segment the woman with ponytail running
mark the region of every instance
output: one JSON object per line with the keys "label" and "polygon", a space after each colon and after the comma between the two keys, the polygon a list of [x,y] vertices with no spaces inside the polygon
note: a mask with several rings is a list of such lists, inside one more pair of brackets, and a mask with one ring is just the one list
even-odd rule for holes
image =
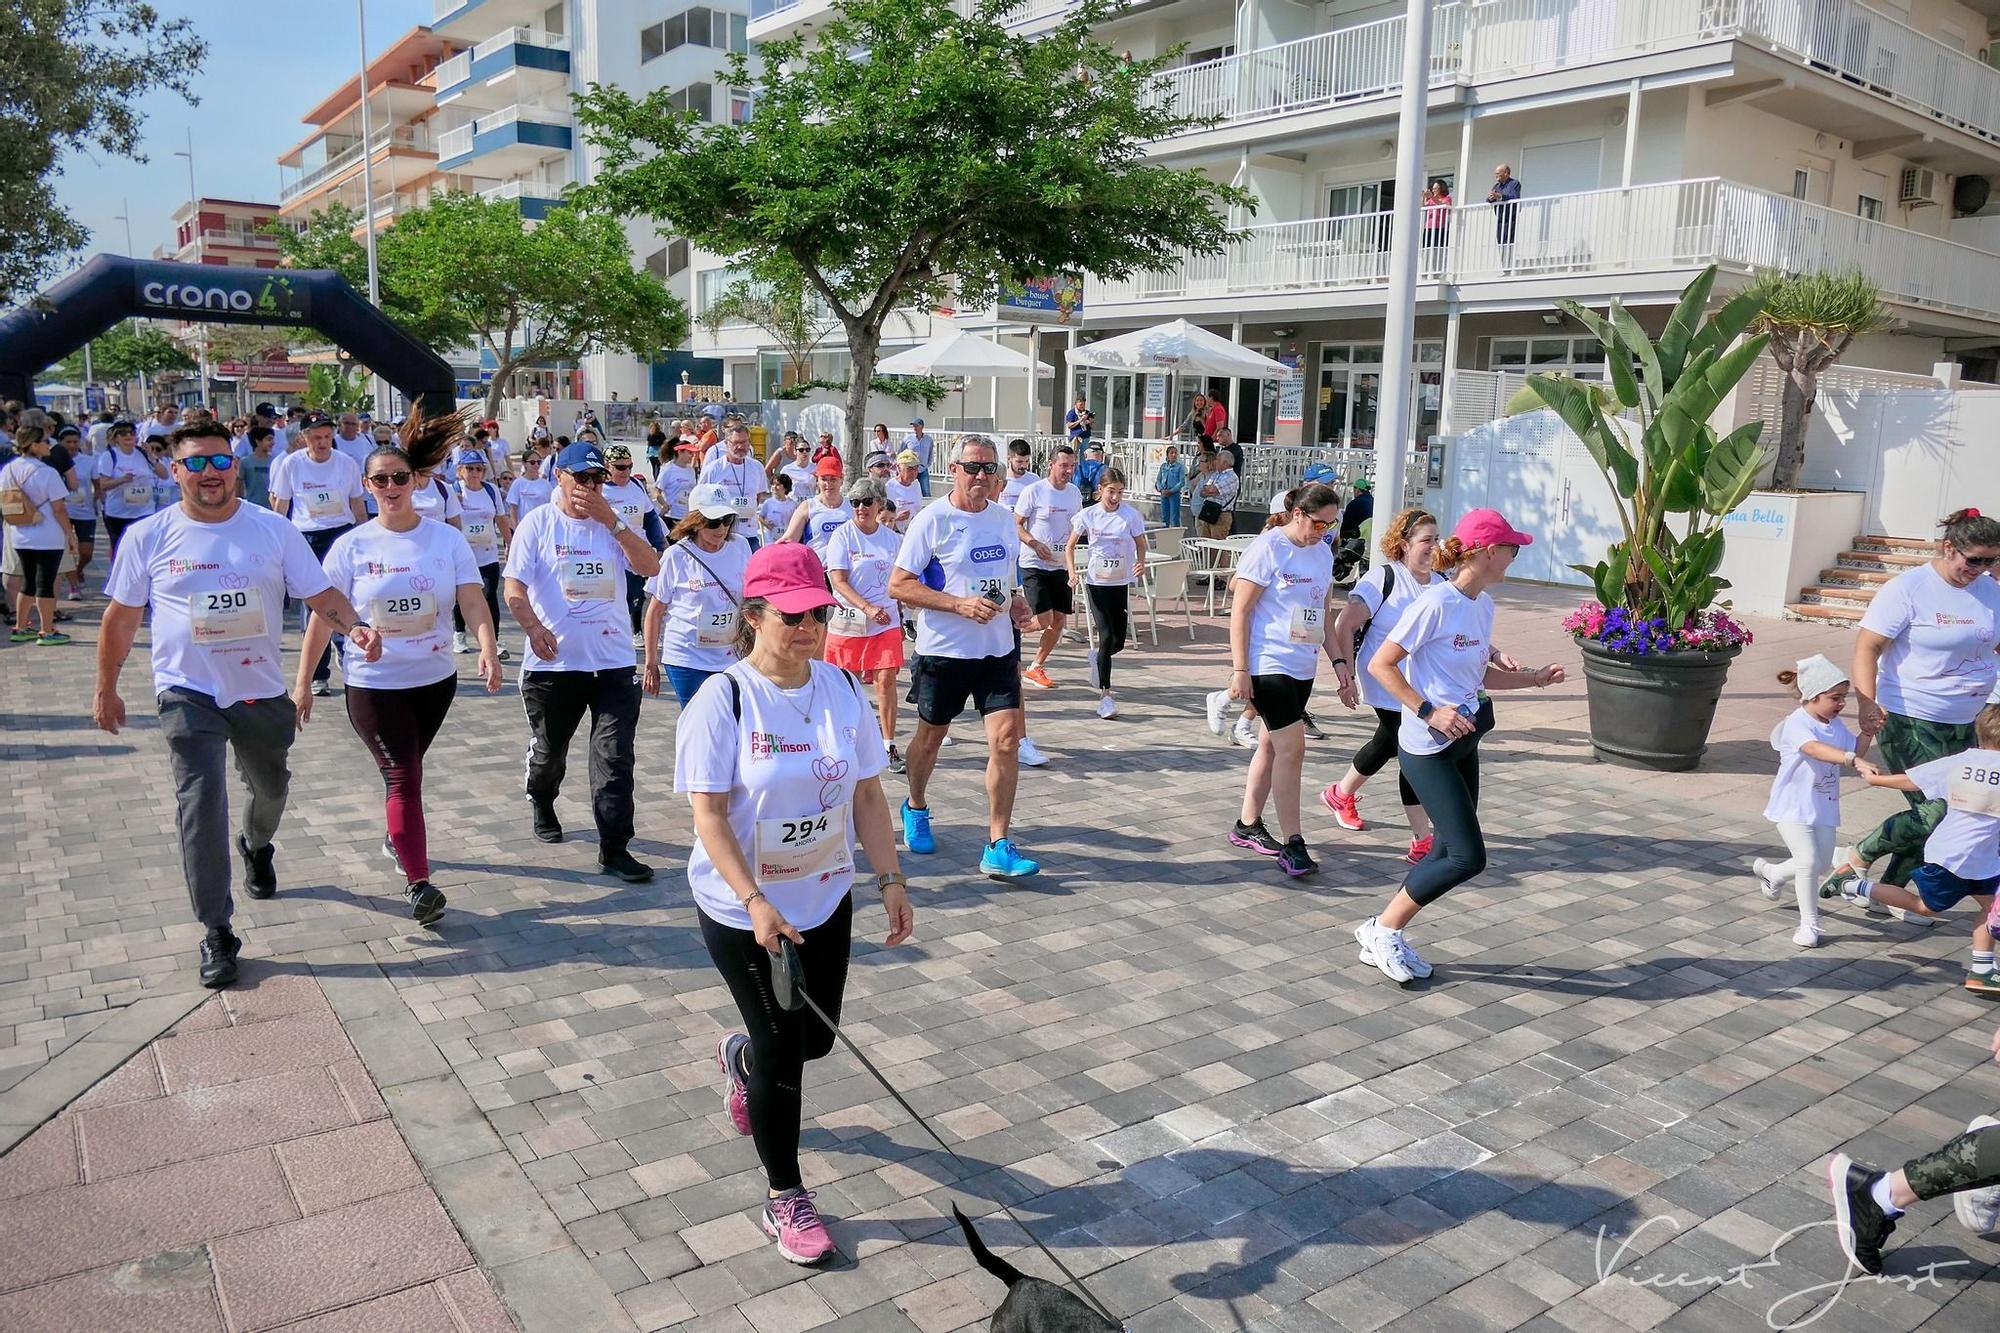
{"label": "woman with ponytail running", "polygon": [[1466,514],[1434,555],[1434,568],[1450,577],[1423,589],[1369,662],[1370,676],[1401,705],[1397,761],[1436,830],[1433,848],[1409,873],[1385,909],[1356,929],[1362,959],[1399,984],[1431,975],[1433,968],[1405,941],[1403,930],[1423,907],[1485,870],[1486,852],[1477,814],[1480,739],[1496,725],[1487,689],[1545,687],[1564,680],[1563,667],[1551,664],[1534,671],[1504,669],[1492,662],[1494,605],[1487,590],[1501,582],[1519,550],[1533,541],[1492,509],[1475,509]]}
{"label": "woman with ponytail running", "polygon": [[[1333,652],[1343,654],[1352,646],[1353,662],[1334,657],[1340,700],[1350,709],[1364,703],[1376,714],[1376,730],[1357,752],[1346,775],[1322,792],[1321,800],[1342,827],[1355,832],[1366,828],[1357,807],[1361,786],[1395,757],[1401,718],[1399,701],[1368,674],[1368,665],[1419,594],[1438,580],[1432,564],[1439,538],[1437,519],[1419,507],[1398,512],[1382,535],[1380,548],[1387,559],[1356,582],[1334,626]],[[1407,777],[1398,772],[1399,796],[1412,835],[1406,859],[1415,864],[1428,855],[1433,844],[1430,824]]]}
{"label": "woman with ponytail running", "polygon": [[[461,613],[479,643],[479,674],[489,694],[501,688],[499,656],[479,565],[464,534],[443,522],[421,517],[412,502],[419,475],[441,463],[462,427],[456,416],[428,419],[414,409],[402,431],[403,444],[378,446],[367,457],[361,473],[377,504],[377,516],[336,537],[323,563],[327,578],[357,607],[382,640],[379,660],[372,661],[347,638],[343,666],[346,706],[352,726],[374,760],[385,782],[386,854],[408,882],[405,893],[414,920],[427,925],[441,917],[447,900],[429,881],[427,833],[422,801],[423,758],[456,697],[457,677],[444,610],[447,601]],[[333,634],[327,622],[317,614],[310,617],[300,655],[295,692],[296,720],[301,728],[311,720],[313,667]]]}

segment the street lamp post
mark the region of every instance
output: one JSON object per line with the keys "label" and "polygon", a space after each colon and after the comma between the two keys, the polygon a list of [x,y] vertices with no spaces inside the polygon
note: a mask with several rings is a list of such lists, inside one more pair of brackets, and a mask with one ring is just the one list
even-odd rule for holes
{"label": "street lamp post", "polygon": [[1396,206],[1392,219],[1391,263],[1384,336],[1384,370],[1379,428],[1375,443],[1375,503],[1378,514],[1391,515],[1402,508],[1404,479],[1412,432],[1413,339],[1424,175],[1424,154],[1430,62],[1432,0],[1408,0],[1397,140]]}
{"label": "street lamp post", "polygon": [[[190,237],[194,245],[196,262],[200,262],[202,257],[201,223],[196,188],[191,124],[187,130],[187,149],[175,151],[174,155],[183,156],[187,161],[188,169],[190,224]],[[209,371],[206,326],[198,325],[196,331],[198,355],[198,403],[207,407],[209,399]]]}
{"label": "street lamp post", "polygon": [[[365,30],[365,0],[355,0],[359,51],[359,91],[361,107],[364,198],[364,229],[369,302],[380,309],[375,220],[375,201],[372,176],[372,121],[369,103],[368,60]],[[381,376],[371,368],[371,393],[377,413],[387,414]]]}
{"label": "street lamp post", "polygon": [[[137,258],[134,249],[129,212],[129,197],[123,197],[121,201],[122,213],[113,219],[123,223],[126,237],[128,258]],[[150,392],[145,373],[142,368],[139,372],[139,379],[142,403],[150,408]],[[121,381],[121,400],[127,386],[127,382]]]}

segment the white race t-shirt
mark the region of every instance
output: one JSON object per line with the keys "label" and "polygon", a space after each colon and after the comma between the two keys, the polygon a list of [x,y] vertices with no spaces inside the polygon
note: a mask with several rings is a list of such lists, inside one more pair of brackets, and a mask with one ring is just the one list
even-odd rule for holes
{"label": "white race t-shirt", "polygon": [[7,543],[17,550],[62,551],[66,545],[61,527],[54,515],[55,506],[65,501],[69,492],[60,474],[46,462],[25,456],[17,456],[0,468],[0,489],[17,489],[38,512],[37,522],[24,525],[6,524],[5,536]]}
{"label": "white race t-shirt", "polygon": [[116,483],[103,497],[103,512],[107,517],[129,520],[143,518],[154,512],[154,487],[156,476],[151,457],[139,449],[121,450],[115,446],[95,456],[97,477],[115,479]]}
{"label": "white race t-shirt", "polygon": [[669,520],[676,521],[686,516],[686,505],[688,494],[697,482],[697,473],[692,469],[676,463],[670,463],[660,470],[656,484],[666,504],[666,513]]}
{"label": "white race t-shirt", "polygon": [[1042,479],[1029,469],[1018,476],[1004,473],[1005,481],[998,502],[1010,511],[1017,512],[1017,505],[1020,497],[1028,487]]}
{"label": "white race t-shirt", "polygon": [[517,522],[528,513],[549,502],[554,488],[554,482],[545,476],[540,478],[517,477],[508,490],[506,497],[507,503]]}
{"label": "white race t-shirt", "polygon": [[966,660],[1006,656],[1015,651],[1015,637],[1008,610],[1016,580],[1018,534],[1013,515],[993,501],[976,513],[968,513],[946,497],[920,511],[903,537],[895,565],[921,578],[935,559],[943,578],[943,592],[952,597],[985,597],[1000,609],[984,624],[950,611],[919,608],[916,647],[918,654]]}
{"label": "white race t-shirt", "polygon": [[361,433],[350,439],[344,438],[337,431],[332,441],[334,451],[352,460],[358,469],[365,469],[367,459],[378,445],[371,434]]}
{"label": "white race t-shirt", "polygon": [[272,468],[269,483],[270,499],[290,501],[289,520],[302,532],[318,531],[352,525],[354,520],[350,501],[363,498],[362,472],[358,464],[336,447],[323,462],[316,462],[307,448],[284,455]]}
{"label": "white race t-shirt", "polygon": [[928,502],[918,482],[906,484],[892,476],[885,484],[888,501],[896,515],[912,516]]}
{"label": "white race t-shirt", "polygon": [[[855,785],[882,772],[888,758],[880,730],[853,677],[831,664],[813,660],[807,685],[784,691],[751,666],[740,663],[703,683],[677,723],[675,791],[729,794],[729,827],[767,899],[793,926],[806,931],[828,920],[852,887],[854,831],[852,805]],[[749,914],[715,867],[709,848],[696,836],[687,871],[698,908],[718,924],[741,930],[751,929]],[[732,704],[732,680],[740,703],[740,723]]]}
{"label": "white race t-shirt", "polygon": [[1330,627],[1326,603],[1332,587],[1332,557],[1324,545],[1316,541],[1301,548],[1280,527],[1264,530],[1245,552],[1234,573],[1234,579],[1247,581],[1263,589],[1252,607],[1250,632],[1251,670],[1252,675],[1286,675],[1301,681],[1315,678],[1318,657]]}
{"label": "white race t-shirt", "polygon": [[152,605],[152,662],[156,693],[177,686],[212,696],[220,708],[250,699],[271,699],[286,693],[280,640],[285,596],[306,600],[326,590],[330,583],[303,537],[287,520],[259,506],[241,502],[232,517],[218,524],[190,519],[179,504],[136,524],[125,533],[107,585],[110,599],[129,607]]}
{"label": "white race t-shirt", "polygon": [[1840,766],[1802,754],[1802,745],[1816,740],[1841,752],[1855,749],[1856,735],[1838,718],[1822,724],[1800,706],[1785,718],[1771,732],[1770,742],[1780,759],[1764,815],[1770,821],[1837,827],[1840,819]]}
{"label": "white race t-shirt", "polygon": [[836,531],[853,520],[854,514],[851,505],[843,498],[837,508],[826,505],[816,495],[804,501],[807,513],[803,529],[803,539],[824,561],[828,542]]}
{"label": "white race t-shirt", "polygon": [[335,539],[324,562],[326,575],[382,637],[381,658],[372,664],[350,639],[345,641],[343,671],[347,684],[373,689],[403,689],[431,684],[456,674],[450,641],[451,615],[460,585],[481,586],[478,564],[464,534],[442,521],[422,519],[408,532],[393,532],[377,521],[359,525]]}
{"label": "white race t-shirt", "polygon": [[607,484],[602,488],[604,498],[618,516],[636,531],[644,533],[644,516],[657,510],[650,495],[640,482],[633,480],[619,485]]}
{"label": "white race t-shirt", "polygon": [[[1371,615],[1360,646],[1351,665],[1364,705],[1373,708],[1399,710],[1402,704],[1366,670],[1369,662],[1423,588],[1435,583],[1441,577],[1434,572],[1421,581],[1399,562],[1389,562],[1371,569],[1349,592],[1349,601],[1359,600]],[[1382,590],[1385,580],[1392,584],[1386,601]],[[1335,644],[1336,653],[1344,648],[1345,644]]]}
{"label": "white race t-shirt", "polygon": [[768,484],[760,464],[753,456],[735,464],[725,456],[717,456],[703,467],[698,483],[720,485],[731,498],[739,516],[739,523],[747,528],[754,518],[755,506],[760,495],[768,490]]}
{"label": "white race t-shirt", "polygon": [[1926,841],[1924,859],[1964,879],[1981,880],[2000,876],[2000,751],[1973,749],[1913,767],[1905,772],[1928,799],[1946,801],[1947,813]]}
{"label": "white race t-shirt", "polygon": [[794,499],[780,499],[774,494],[761,503],[758,510],[762,538],[766,541],[776,541],[781,539],[801,501]]}
{"label": "white race t-shirt", "polygon": [[98,461],[97,454],[72,451],[73,466],[71,474],[77,483],[68,493],[66,509],[71,520],[94,521],[97,516],[97,506],[94,483]]}
{"label": "white race t-shirt", "polygon": [[463,508],[458,498],[456,486],[434,478],[413,485],[411,496],[412,507],[424,518],[444,522],[454,518],[463,519]]}
{"label": "white race t-shirt", "polygon": [[[1492,645],[1491,633],[1495,609],[1489,594],[1468,598],[1447,579],[1438,581],[1418,595],[1386,639],[1408,651],[1403,671],[1416,692],[1439,709],[1456,708],[1470,717],[1476,714]],[[1399,747],[1413,754],[1435,754],[1449,745],[1411,710],[1404,709],[1399,734]]]}
{"label": "white race t-shirt", "polygon": [[523,655],[522,671],[598,671],[636,665],[624,590],[628,562],[611,529],[595,519],[571,520],[553,502],[526,515],[509,545],[503,576],[523,584],[536,617],[558,638],[557,658],[546,662],[530,647]]}
{"label": "white race t-shirt", "polygon": [[829,541],[823,558],[827,570],[844,572],[857,595],[871,605],[890,609],[888,624],[878,624],[857,608],[838,604],[829,623],[829,633],[849,637],[872,637],[879,633],[901,632],[901,617],[898,603],[889,595],[888,582],[901,546],[900,536],[880,522],[873,533],[864,533],[856,522],[850,522],[837,529]]}
{"label": "white race t-shirt", "polygon": [[666,606],[662,660],[667,665],[706,671],[720,671],[736,660],[735,643],[745,570],[750,553],[749,543],[733,533],[718,552],[701,551],[692,537],[669,545],[662,555],[660,571],[647,582],[647,592]]}
{"label": "white race t-shirt", "polygon": [[1126,586],[1133,583],[1138,539],[1144,535],[1144,520],[1133,505],[1123,503],[1114,511],[1099,503],[1080,510],[1071,526],[1088,544],[1083,553],[1088,557],[1083,571],[1085,583],[1098,586]]}
{"label": "white race t-shirt", "polygon": [[462,483],[452,487],[461,510],[464,540],[469,547],[476,565],[481,567],[497,563],[501,557],[498,525],[499,509],[503,502],[497,487],[489,483],[476,487],[466,487]]}
{"label": "white race t-shirt", "polygon": [[1044,560],[1025,542],[1021,543],[1020,558],[1023,567],[1042,571],[1058,571],[1067,569],[1061,549],[1070,535],[1075,517],[1083,508],[1082,494],[1073,483],[1058,489],[1049,480],[1039,480],[1023,490],[1013,507],[1013,514],[1024,523],[1029,534],[1049,547],[1054,559]]}
{"label": "white race t-shirt", "polygon": [[1876,701],[1886,710],[1917,719],[1953,724],[1971,723],[2000,677],[2000,584],[1987,577],[1975,578],[1969,588],[1955,588],[1928,563],[1900,574],[1877,590],[1861,621],[1862,628],[1892,640],[1879,659]]}
{"label": "white race t-shirt", "polygon": [[812,463],[787,462],[780,465],[778,472],[791,479],[793,495],[797,497],[808,496],[815,488],[815,475]]}

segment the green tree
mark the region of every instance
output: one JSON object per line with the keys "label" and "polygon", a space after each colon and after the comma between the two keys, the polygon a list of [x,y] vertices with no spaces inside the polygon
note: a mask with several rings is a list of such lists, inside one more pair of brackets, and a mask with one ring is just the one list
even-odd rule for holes
{"label": "green tree", "polygon": [[[121,382],[166,371],[190,371],[197,368],[196,360],[182,343],[156,325],[127,319],[90,341],[91,372],[98,381]],[[80,349],[57,363],[57,371],[66,380],[81,383],[83,379],[83,353]]]}
{"label": "green tree", "polygon": [[337,415],[345,411],[373,410],[373,395],[366,390],[367,377],[357,372],[350,373],[335,365],[317,364],[308,368],[306,385],[300,395],[302,405]]}
{"label": "green tree", "polygon": [[461,322],[496,362],[484,409],[491,415],[517,369],[540,360],[572,361],[600,351],[620,351],[654,360],[687,337],[688,322],[684,305],[654,277],[633,267],[623,229],[613,218],[565,206],[530,228],[513,200],[489,201],[471,194],[451,194],[403,216],[378,239],[378,263],[395,274],[399,295],[420,318]]}
{"label": "green tree", "polygon": [[[275,218],[263,229],[277,239],[284,264],[292,268],[334,270],[365,297],[368,291],[365,244],[354,236],[363,219],[362,210],[335,202],[310,214],[298,231]],[[382,312],[428,346],[441,351],[470,342],[472,327],[452,308],[426,307],[408,294],[409,288],[383,241],[388,231],[378,233],[377,284]],[[359,363],[344,349],[337,349],[343,370],[350,373]],[[398,224],[414,215],[408,211],[398,216]]]}
{"label": "green tree", "polygon": [[580,200],[622,215],[651,217],[662,230],[756,269],[775,260],[793,265],[841,324],[852,359],[847,419],[850,452],[859,455],[868,389],[886,322],[897,309],[990,300],[1004,286],[1050,272],[1084,270],[1111,279],[1172,264],[1185,252],[1216,253],[1227,241],[1222,207],[1252,200],[1193,171],[1146,162],[1148,142],[1201,123],[1151,95],[1151,84],[1179,51],[1128,61],[1094,38],[1091,30],[1119,10],[1116,0],[1081,0],[1064,22],[1037,40],[1011,34],[1004,19],[1022,0],[978,0],[962,15],[955,0],[848,0],[812,37],[764,44],[757,77],[741,54],[732,58],[728,81],[754,90],[753,113],[742,123],[708,126],[675,107],[668,89],[642,97],[596,84],[576,99],[578,119],[604,160]]}
{"label": "green tree", "polygon": [[88,232],[59,206],[50,186],[65,154],[96,152],[144,162],[139,146],[142,118],[136,107],[141,93],[166,89],[195,104],[196,77],[208,50],[186,19],[164,19],[144,0],[9,0],[0,9],[0,175],[0,305],[12,303],[50,278],[62,258],[87,243]]}
{"label": "green tree", "polygon": [[1755,329],[1769,335],[1769,352],[1785,375],[1777,455],[1770,485],[1777,490],[1794,488],[1805,454],[1805,419],[1816,399],[1818,377],[1839,359],[1856,337],[1883,329],[1890,321],[1876,284],[1859,269],[1838,274],[1766,275],[1753,287],[1763,305]]}

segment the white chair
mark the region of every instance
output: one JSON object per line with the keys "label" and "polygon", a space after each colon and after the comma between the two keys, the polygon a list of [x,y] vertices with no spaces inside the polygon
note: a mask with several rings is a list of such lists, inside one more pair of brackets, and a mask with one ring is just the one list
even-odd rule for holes
{"label": "white chair", "polygon": [[1187,579],[1191,563],[1189,559],[1182,557],[1149,562],[1140,592],[1146,603],[1153,646],[1159,645],[1159,605],[1171,598],[1180,597],[1190,642],[1195,640],[1195,631],[1188,602]]}

